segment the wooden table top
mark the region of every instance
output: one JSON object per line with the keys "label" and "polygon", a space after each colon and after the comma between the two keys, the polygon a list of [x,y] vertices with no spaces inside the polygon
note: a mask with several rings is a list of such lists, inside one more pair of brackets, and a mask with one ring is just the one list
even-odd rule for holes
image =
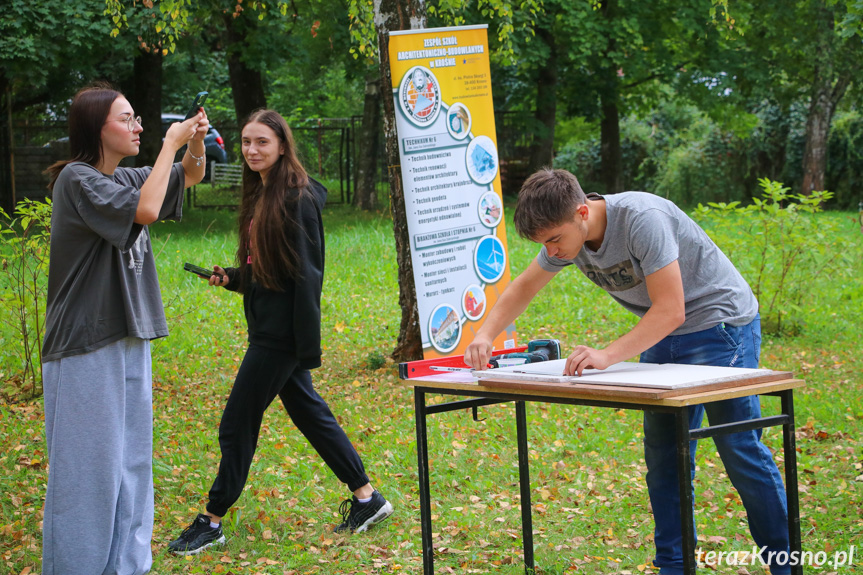
{"label": "wooden table top", "polygon": [[658,405],[678,407],[775,392],[805,387],[805,381],[794,378],[792,373],[776,371],[762,376],[716,382],[673,390],[640,387],[571,383],[553,383],[526,381],[521,382],[484,380],[480,383],[468,373],[447,373],[403,380],[404,386],[426,388],[430,391],[457,395],[461,392],[474,396],[486,393],[493,395],[505,394],[516,399],[520,396],[532,396],[549,400],[560,399],[606,401],[647,405]]}

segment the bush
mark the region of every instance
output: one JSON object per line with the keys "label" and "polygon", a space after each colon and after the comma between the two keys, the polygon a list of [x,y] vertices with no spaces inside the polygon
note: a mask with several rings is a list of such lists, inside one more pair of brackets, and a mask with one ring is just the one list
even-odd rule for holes
{"label": "bush", "polygon": [[378,351],[373,351],[368,354],[366,358],[366,364],[367,368],[371,371],[375,371],[387,365],[387,359],[385,355]]}
{"label": "bush", "polygon": [[[27,199],[17,204],[13,218],[0,208],[0,257],[2,261],[0,277],[0,306],[4,323],[11,328],[18,345],[14,351],[7,345],[6,350],[12,352],[12,377],[5,377],[7,389],[1,389],[0,393],[10,396],[25,395],[36,397],[42,394],[41,351],[44,311],[41,307],[46,298],[50,235],[51,201],[40,202]],[[8,365],[11,359],[5,356],[3,363]]]}
{"label": "bush", "polygon": [[679,205],[690,206],[701,202],[732,201],[742,201],[747,199],[745,184],[741,177],[745,172],[741,164],[743,160],[742,141],[731,133],[723,131],[713,124],[709,124],[703,137],[685,142],[671,150],[661,171],[656,186],[656,193],[665,197]]}
{"label": "bush", "polygon": [[[747,204],[759,194],[758,176],[788,182],[795,189],[802,180],[802,158],[805,145],[806,107],[796,104],[784,107],[769,101],[750,103],[746,108],[710,114],[680,100],[672,99],[659,103],[649,115],[639,117],[631,115],[622,118],[620,124],[622,156],[621,175],[625,189],[652,192],[667,198],[682,206],[693,206],[699,203],[739,201]],[[832,206],[844,209],[854,206],[862,198],[854,199],[855,188],[863,177],[863,157],[859,144],[863,139],[863,123],[856,112],[837,115],[830,138],[830,157],[827,186],[836,193]],[[554,164],[575,173],[585,191],[605,193],[600,155],[599,129],[597,125],[569,121],[563,123]]]}
{"label": "bush", "polygon": [[828,188],[835,191],[836,197],[836,205],[843,209],[856,209],[859,202],[863,202],[863,137],[863,115],[858,111],[854,111],[838,114],[833,121],[829,141],[829,161],[827,171],[827,182]]}
{"label": "bush", "polygon": [[841,240],[837,243],[834,238],[843,238],[838,221],[814,216],[833,195],[829,191],[814,192],[810,195],[790,194],[790,189],[777,182],[764,178],[758,181],[762,191],[762,198],[754,198],[751,205],[742,208],[739,202],[698,204],[694,217],[703,221],[705,227],[722,250],[729,255],[740,254],[743,259],[735,259],[735,264],[752,288],[759,301],[764,332],[778,334],[797,334],[803,327],[803,302],[816,289],[813,283],[817,278],[828,277],[833,282],[850,275],[850,246]]}
{"label": "bush", "polygon": [[[631,118],[626,118],[621,121],[621,146],[623,178],[627,190],[651,190],[657,164],[656,157],[661,154],[656,149],[656,141],[650,124]],[[605,190],[602,174],[600,138],[598,134],[584,139],[572,139],[565,144],[554,159],[554,167],[567,170],[575,174],[585,192],[604,194]],[[586,131],[578,135],[584,138]]]}

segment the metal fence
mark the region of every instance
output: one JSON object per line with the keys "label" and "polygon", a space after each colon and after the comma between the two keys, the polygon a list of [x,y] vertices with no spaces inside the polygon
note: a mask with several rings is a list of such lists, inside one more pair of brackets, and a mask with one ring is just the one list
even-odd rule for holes
{"label": "metal fence", "polygon": [[[348,118],[326,118],[310,119],[295,123],[291,127],[299,158],[310,176],[323,181],[330,190],[329,203],[350,203],[356,188],[356,169],[359,147],[356,137],[361,125],[361,117],[356,116]],[[230,162],[237,163],[241,162],[241,135],[239,126],[227,124],[215,126],[224,140]],[[381,167],[385,165],[383,145],[381,143],[378,154]],[[381,169],[379,173],[385,176],[386,172]]]}
{"label": "metal fence", "polygon": [[[310,119],[294,123],[291,127],[301,161],[311,176],[322,181],[330,191],[329,203],[350,203],[356,190],[356,169],[361,143],[357,138],[363,120],[360,116],[345,118],[328,118]],[[12,152],[15,156],[15,183],[18,198],[44,196],[47,177],[41,172],[55,161],[69,157],[66,122],[13,121],[11,133]],[[504,194],[515,194],[525,178],[532,134],[532,114],[513,112],[495,112],[502,181]],[[231,163],[241,163],[240,130],[237,125],[213,123],[222,137]],[[387,182],[386,157],[383,138],[379,138],[377,182]],[[196,195],[201,206],[217,205],[207,200],[206,193]],[[8,150],[0,147],[4,157],[9,158]],[[219,197],[219,206],[225,200]]]}
{"label": "metal fence", "polygon": [[67,123],[58,121],[52,122],[25,120],[12,121],[12,142],[13,148],[28,147],[41,147],[54,145],[58,142],[65,142],[68,138],[68,127]]}
{"label": "metal fence", "polygon": [[[300,158],[311,176],[324,182],[330,190],[330,203],[350,203],[356,187],[355,167],[359,150],[356,138],[361,122],[361,117],[312,119],[297,123],[292,129]],[[46,193],[47,177],[42,172],[55,161],[69,157],[68,128],[66,122],[52,122],[12,121],[11,137],[7,132],[6,142],[12,141],[11,151],[15,161],[15,185],[17,199],[24,197],[43,197]],[[213,124],[223,138],[230,162],[237,163],[241,162],[240,131],[236,125]],[[2,148],[4,158],[11,158],[8,144]],[[200,206],[208,205],[205,193],[200,198]],[[382,145],[379,154],[381,165],[385,163]],[[381,169],[380,174],[385,175],[386,171]]]}
{"label": "metal fence", "polygon": [[[17,202],[25,198],[42,199],[48,194],[47,186],[49,179],[44,172],[51,164],[69,157],[68,130],[66,122],[37,122],[29,120],[18,121],[12,120],[9,138],[12,144],[10,151],[4,154],[10,163],[14,182],[14,201]],[[12,201],[12,190],[3,188],[2,195],[5,201]]]}
{"label": "metal fence", "polygon": [[502,191],[504,195],[517,195],[524,181],[529,175],[530,150],[534,132],[535,120],[532,113],[500,111],[495,111],[495,123],[498,147]]}

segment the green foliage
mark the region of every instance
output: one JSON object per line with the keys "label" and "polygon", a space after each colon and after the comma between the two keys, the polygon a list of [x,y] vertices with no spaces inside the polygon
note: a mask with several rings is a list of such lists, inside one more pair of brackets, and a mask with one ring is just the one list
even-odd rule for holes
{"label": "green foliage", "polygon": [[[670,199],[682,207],[692,207],[700,203],[737,201],[746,204],[760,194],[759,177],[788,182],[793,190],[802,179],[802,159],[805,140],[806,108],[800,104],[784,109],[774,102],[766,101],[750,105],[749,112],[735,110],[734,119],[717,117],[680,98],[668,97],[646,116],[629,115],[621,120],[622,171],[626,189],[649,191]],[[831,132],[827,187],[835,194],[830,203],[832,209],[854,209],[863,198],[859,191],[863,173],[863,118],[855,109],[837,115]],[[559,151],[555,158],[555,166],[573,171],[586,191],[604,193],[598,126],[577,120],[558,123],[562,129],[557,132]]]}
{"label": "green foliage", "polygon": [[366,360],[366,365],[369,370],[374,371],[382,368],[387,365],[386,357],[382,353],[378,351],[373,351],[368,354]]}
{"label": "green foliage", "polygon": [[[672,85],[676,91],[685,92],[692,84],[689,70],[706,68],[708,60],[715,51],[719,36],[716,27],[709,24],[709,13],[715,3],[708,0],[688,0],[684,2],[568,2],[564,0],[551,0],[542,4],[547,18],[541,22],[553,39],[557,56],[559,93],[574,95],[569,98],[561,98],[559,109],[564,108],[566,114],[584,116],[591,120],[603,118],[603,106],[615,105],[623,116],[635,113],[645,115],[662,99],[667,88]],[[534,71],[545,59],[539,43],[521,45],[517,60],[526,69],[532,63]],[[530,83],[536,76],[524,68],[519,75],[528,77]]]}
{"label": "green foliage", "polygon": [[5,380],[8,389],[0,389],[0,395],[35,397],[41,394],[42,385],[41,354],[45,298],[46,294],[50,238],[51,201],[39,202],[26,199],[17,205],[13,217],[0,208],[0,257],[2,264],[0,271],[0,309],[4,323],[14,336],[3,345],[3,355],[9,354],[13,357],[3,358],[2,364],[11,367],[11,372],[0,376],[0,380]]}
{"label": "green foliage", "polygon": [[[494,37],[497,41],[494,57],[511,61],[514,54],[514,43],[517,36],[531,37],[533,33],[532,26],[533,20],[541,9],[542,0],[475,0],[438,0],[434,3],[428,3],[426,9],[430,20],[438,22],[443,26],[457,26],[487,22],[491,23],[497,28]],[[348,8],[352,45],[350,52],[355,60],[362,57],[370,63],[378,59],[378,47],[374,4],[369,0],[348,0]],[[514,18],[517,13],[522,18]]]}
{"label": "green foliage", "polygon": [[714,26],[723,31],[726,37],[733,37],[737,35],[743,35],[743,31],[740,27],[735,27],[736,20],[729,10],[729,0],[712,0],[712,4],[709,10],[711,21]]}
{"label": "green foliage", "polygon": [[475,4],[470,0],[438,0],[437,4],[429,6],[428,11],[431,19],[440,21],[444,26],[457,26],[482,22],[488,22],[492,27],[490,46],[493,50],[491,58],[496,61],[504,63],[513,63],[516,57],[516,42],[530,43],[535,35],[535,24],[543,10],[543,0],[476,0]]}
{"label": "green foliage", "polygon": [[[821,84],[836,85],[842,77],[854,79],[858,76],[863,48],[859,35],[860,0],[831,0],[803,1],[786,4],[768,3],[748,0],[734,2],[729,9],[742,33],[736,39],[728,37],[720,54],[726,62],[724,70],[733,81],[732,91],[739,95],[776,98],[785,105],[802,99],[806,101],[815,95]],[[830,96],[839,99],[843,97],[841,91]]]}
{"label": "green foliage", "polygon": [[76,91],[68,84],[80,84],[82,78],[90,79],[101,76],[95,70],[103,69],[102,77],[115,77],[111,72],[114,56],[111,49],[110,26],[100,13],[101,2],[68,2],[64,0],[7,0],[3,5],[0,21],[0,80],[7,79],[11,84],[14,104],[31,100],[61,102]]}
{"label": "green foliage", "polygon": [[863,114],[857,109],[837,114],[834,118],[830,134],[828,151],[829,162],[827,172],[827,188],[834,191],[836,205],[846,209],[856,207],[859,202],[863,201],[863,137]]}
{"label": "green foliage", "polygon": [[859,36],[863,36],[863,0],[852,0],[847,3],[847,13],[837,28],[843,37],[847,37],[855,34]]}
{"label": "green foliage", "polygon": [[[124,28],[132,28],[138,36],[145,36],[146,49],[160,49],[163,54],[174,53],[181,37],[191,31],[199,31],[209,17],[220,16],[227,7],[217,2],[195,2],[191,0],[114,0],[105,0],[105,15],[109,17],[113,26],[110,36],[117,37]],[[290,3],[283,0],[277,0],[271,3],[252,0],[245,3],[239,1],[226,9],[234,9],[232,16],[237,19],[244,11],[248,11],[259,21],[286,15]],[[135,21],[130,25],[129,18],[130,14]]]}
{"label": "green foliage", "polygon": [[145,29],[151,33],[153,37],[146,48],[160,50],[166,55],[175,51],[177,41],[189,25],[190,10],[193,5],[192,0],[142,0],[139,7],[138,0],[132,0],[131,5],[128,1],[120,0],[105,0],[105,9],[104,14],[110,18],[113,25],[111,32],[111,37],[117,37],[123,28],[129,28],[128,11],[142,17],[142,21],[135,26],[135,31],[139,37],[146,34]]}
{"label": "green foliage", "polygon": [[[656,190],[656,173],[666,164],[670,148],[691,137],[689,129],[694,122],[691,108],[671,101],[665,101],[649,117],[642,119],[635,116],[622,117],[620,125],[623,179],[627,189]],[[557,153],[554,160],[554,167],[569,170],[577,176],[583,188],[587,192],[606,193],[602,176],[600,130],[598,122],[571,121],[559,122],[555,134]]]}
{"label": "green foliage", "polygon": [[349,52],[355,60],[362,56],[369,65],[378,59],[378,41],[375,27],[373,2],[369,0],[348,0],[348,10],[350,22],[349,27],[351,39],[351,45]]}
{"label": "green foliage", "polygon": [[[675,155],[683,155],[687,148],[694,147],[699,149],[699,157],[704,155],[703,147],[708,136],[715,127],[710,120],[697,112],[694,107],[671,101],[664,103],[647,118],[641,119],[634,116],[623,118],[620,126],[623,176],[627,189],[657,192],[662,182],[674,168],[676,160]],[[578,133],[565,144],[555,159],[555,167],[567,169],[576,174],[583,188],[589,192],[605,193],[602,175],[600,139],[598,126],[593,125],[593,131],[585,130]],[[680,193],[663,191],[662,195],[670,197],[679,202],[713,183],[695,177],[695,187],[681,187]],[[700,200],[713,199],[717,196],[696,196]],[[689,185],[688,179],[681,178],[680,186]]]}
{"label": "green foliage", "polygon": [[853,269],[848,240],[844,239],[838,221],[815,217],[833,194],[827,191],[815,192],[808,196],[790,193],[790,189],[777,182],[765,179],[758,180],[763,190],[762,198],[753,198],[753,203],[744,207],[738,202],[698,204],[695,216],[712,225],[711,230],[717,244],[729,256],[750,284],[759,302],[765,332],[781,335],[798,333],[805,325],[806,309],[805,304],[811,296],[813,278],[829,277],[831,281],[841,281],[850,276]]}
{"label": "green foliage", "polygon": [[[305,70],[286,70],[296,64],[291,63],[279,67],[273,75],[270,85],[271,95],[268,99],[268,105],[281,113],[292,127],[309,118],[350,118],[358,110],[362,110],[364,93],[364,84],[361,77],[351,77],[343,61],[336,60],[329,63],[316,66],[311,63]],[[318,89],[310,90],[309,85],[315,85]]]}
{"label": "green foliage", "polygon": [[179,39],[177,51],[168,58],[163,59],[162,90],[162,112],[184,114],[198,89],[209,91],[206,107],[209,120],[221,132],[223,125],[236,124],[236,117],[228,74],[228,65],[223,51],[202,50],[200,41],[189,36]]}
{"label": "green foliage", "polygon": [[746,192],[742,183],[736,176],[741,161],[743,142],[712,124],[705,126],[706,130],[701,137],[682,144],[671,150],[658,175],[655,192],[681,205],[692,205],[699,202],[724,200],[729,201],[746,199],[742,194]]}
{"label": "green foliage", "polygon": [[[50,67],[66,50],[83,49],[98,36],[107,32],[106,26],[97,21],[91,6],[73,4],[61,0],[34,2],[23,0],[11,0],[3,9],[3,17],[0,21],[0,62],[4,65],[16,65],[10,71],[16,74],[31,73],[33,77],[46,75]],[[27,65],[39,68],[27,71]]]}

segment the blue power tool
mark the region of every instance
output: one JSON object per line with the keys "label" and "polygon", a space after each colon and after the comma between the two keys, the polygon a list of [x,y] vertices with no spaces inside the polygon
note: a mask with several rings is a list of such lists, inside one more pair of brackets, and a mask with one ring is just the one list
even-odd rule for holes
{"label": "blue power tool", "polygon": [[504,354],[492,357],[488,363],[494,368],[499,367],[498,360],[503,359],[525,359],[524,363],[532,363],[560,359],[561,351],[559,340],[553,339],[539,339],[530,341],[528,345],[528,349],[524,352],[519,352]]}

